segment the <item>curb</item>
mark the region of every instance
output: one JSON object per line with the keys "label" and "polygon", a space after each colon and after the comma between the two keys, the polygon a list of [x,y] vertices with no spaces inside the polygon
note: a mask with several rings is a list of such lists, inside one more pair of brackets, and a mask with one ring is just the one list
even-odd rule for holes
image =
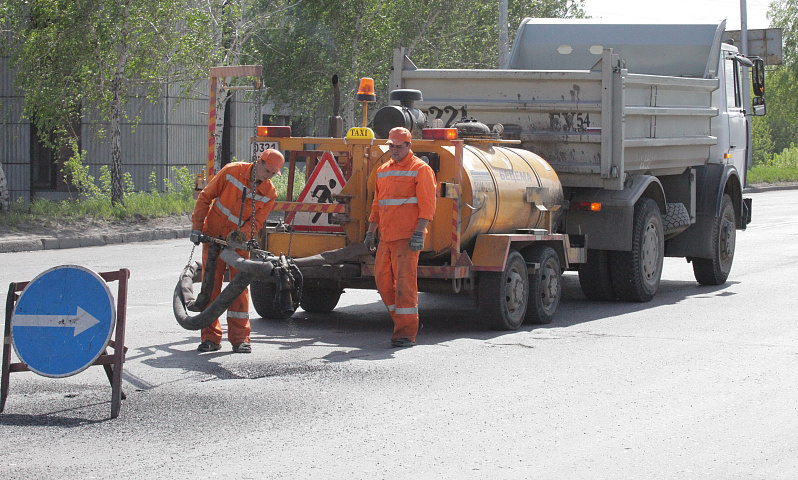
{"label": "curb", "polygon": [[126,243],[131,243],[188,238],[190,234],[191,227],[180,227],[182,228],[146,230],[122,234],[94,235],[87,236],[58,238],[50,237],[37,240],[31,239],[0,242],[0,253],[63,249],[98,246]]}
{"label": "curb", "polygon": [[763,192],[772,191],[789,190],[798,189],[798,184],[772,185],[750,185],[744,188],[743,193],[759,193]]}

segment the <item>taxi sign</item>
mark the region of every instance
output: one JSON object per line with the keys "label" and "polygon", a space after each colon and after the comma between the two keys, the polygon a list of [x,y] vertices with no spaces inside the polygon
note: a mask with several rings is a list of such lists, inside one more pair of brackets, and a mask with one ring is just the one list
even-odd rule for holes
{"label": "taxi sign", "polygon": [[375,138],[375,134],[370,128],[364,127],[353,127],[348,130],[346,137],[346,139],[357,139],[370,140]]}
{"label": "taxi sign", "polygon": [[113,297],[104,279],[94,272],[84,267],[72,265],[65,265],[52,268],[40,274],[25,287],[16,304],[11,319],[11,339],[17,356],[31,370],[45,377],[66,377],[80,372],[92,364],[105,350],[115,326],[116,314]]}

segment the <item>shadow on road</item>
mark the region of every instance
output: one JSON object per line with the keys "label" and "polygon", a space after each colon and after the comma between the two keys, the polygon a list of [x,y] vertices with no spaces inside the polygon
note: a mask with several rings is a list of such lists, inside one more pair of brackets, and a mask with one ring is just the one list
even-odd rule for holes
{"label": "shadow on road", "polygon": [[[241,355],[242,362],[231,363],[224,358],[233,355],[225,336],[222,350],[199,355],[194,349],[199,342],[199,332],[192,332],[182,341],[138,348],[136,356],[128,355],[128,361],[136,359],[155,368],[178,368],[211,378],[224,379],[258,378],[299,374],[323,370],[335,364],[354,360],[375,361],[390,359],[403,350],[390,347],[392,323],[382,301],[375,300],[365,304],[345,305],[329,313],[309,313],[300,309],[288,320],[272,320],[253,317],[251,321],[253,355]],[[705,295],[728,295],[727,287],[735,282],[715,287],[702,287],[691,281],[662,281],[656,299],[646,303],[594,302],[583,297],[576,274],[565,274],[562,281],[563,295],[555,321],[548,325],[524,325],[517,331],[528,332],[537,329],[564,328],[678,303],[690,297]],[[490,340],[516,332],[491,330],[481,317],[473,299],[465,295],[421,293],[419,304],[421,328],[417,339],[418,347],[443,344],[456,339]],[[148,389],[146,383],[126,374],[125,380],[140,389]]]}

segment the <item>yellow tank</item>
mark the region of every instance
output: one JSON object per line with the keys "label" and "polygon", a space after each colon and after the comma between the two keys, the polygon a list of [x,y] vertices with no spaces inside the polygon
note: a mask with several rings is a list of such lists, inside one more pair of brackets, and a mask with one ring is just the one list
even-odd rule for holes
{"label": "yellow tank", "polygon": [[[489,145],[465,145],[463,153],[462,184],[462,204],[460,210],[460,247],[468,249],[474,245],[477,235],[514,233],[526,229],[551,229],[557,224],[564,198],[562,188],[556,173],[548,163],[539,156],[526,150]],[[452,184],[457,183],[453,162],[442,161],[438,179],[442,189],[441,195],[450,198],[439,198],[435,219],[432,223],[431,245],[427,244],[425,250],[434,252],[434,256],[449,254],[452,241],[452,227],[456,211],[448,178],[453,180]]]}

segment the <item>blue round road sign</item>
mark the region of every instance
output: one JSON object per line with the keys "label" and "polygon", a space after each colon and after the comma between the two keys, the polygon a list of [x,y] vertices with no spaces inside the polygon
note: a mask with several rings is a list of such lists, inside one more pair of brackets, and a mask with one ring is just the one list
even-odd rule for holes
{"label": "blue round road sign", "polygon": [[82,266],[66,265],[52,268],[40,274],[25,287],[14,309],[11,321],[11,336],[16,355],[33,371],[46,377],[64,377],[76,374],[93,364],[105,349],[115,326],[116,314],[113,297],[105,280],[96,273]]}

